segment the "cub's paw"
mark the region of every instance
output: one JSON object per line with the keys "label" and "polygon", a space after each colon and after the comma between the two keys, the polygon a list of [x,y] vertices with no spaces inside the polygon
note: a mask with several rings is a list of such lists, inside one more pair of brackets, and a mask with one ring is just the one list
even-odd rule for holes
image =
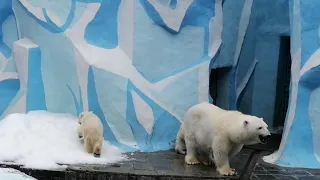
{"label": "cub's paw", "polygon": [[93,156],[97,158],[99,158],[101,155],[97,153],[93,153]]}
{"label": "cub's paw", "polygon": [[193,165],[200,164],[200,162],[195,156],[191,155],[186,155],[185,158],[185,163],[189,165]]}
{"label": "cub's paw", "polygon": [[218,168],[217,171],[221,174],[219,175],[228,176],[233,176],[237,175],[237,173],[235,169],[228,167],[224,167],[226,168]]}

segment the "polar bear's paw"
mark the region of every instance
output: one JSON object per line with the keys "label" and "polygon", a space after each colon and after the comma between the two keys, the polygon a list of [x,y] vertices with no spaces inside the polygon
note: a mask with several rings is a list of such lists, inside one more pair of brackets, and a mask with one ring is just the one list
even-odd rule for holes
{"label": "polar bear's paw", "polygon": [[233,176],[237,175],[237,173],[235,169],[228,167],[224,167],[226,168],[218,168],[217,171],[221,174],[219,175],[229,176]]}
{"label": "polar bear's paw", "polygon": [[186,155],[185,158],[185,163],[189,165],[193,165],[200,164],[200,162],[195,156],[191,155]]}
{"label": "polar bear's paw", "polygon": [[183,149],[179,147],[176,147],[175,150],[177,153],[185,155],[183,154],[186,154],[186,150]]}
{"label": "polar bear's paw", "polygon": [[94,151],[93,156],[97,158],[101,156],[100,153],[95,153]]}
{"label": "polar bear's paw", "polygon": [[214,164],[214,162],[210,160],[203,160],[202,163],[207,166],[213,166]]}
{"label": "polar bear's paw", "polygon": [[184,150],[180,150],[176,149],[175,151],[179,154],[185,155],[186,153],[186,151]]}

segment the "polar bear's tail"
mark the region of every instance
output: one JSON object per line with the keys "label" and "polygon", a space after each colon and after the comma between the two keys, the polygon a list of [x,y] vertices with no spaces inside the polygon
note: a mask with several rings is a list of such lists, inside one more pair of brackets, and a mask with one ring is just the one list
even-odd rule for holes
{"label": "polar bear's tail", "polygon": [[182,154],[186,154],[186,148],[184,134],[183,123],[182,123],[176,137],[176,142],[175,151],[178,153]]}

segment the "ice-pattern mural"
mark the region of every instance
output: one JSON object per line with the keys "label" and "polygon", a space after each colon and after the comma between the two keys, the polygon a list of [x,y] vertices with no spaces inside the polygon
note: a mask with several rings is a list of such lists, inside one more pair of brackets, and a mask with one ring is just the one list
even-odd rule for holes
{"label": "ice-pattern mural", "polygon": [[319,110],[320,106],[319,102],[320,94],[320,35],[320,15],[317,10],[320,6],[320,2],[316,0],[291,0],[290,4],[291,42],[291,52],[292,60],[290,97],[289,108],[287,113],[286,122],[281,144],[278,151],[268,156],[264,157],[265,161],[274,163],[275,162],[283,166],[313,168],[320,168],[320,112]]}
{"label": "ice-pattern mural", "polygon": [[209,101],[208,89],[209,85],[209,67],[210,61],[219,49],[221,43],[222,23],[222,0],[62,0],[1,0],[0,5],[0,111],[1,118],[13,112],[23,113],[34,110],[47,110],[51,112],[70,113],[76,116],[82,111],[89,110],[97,114],[103,122],[105,139],[114,145],[128,151],[140,150],[145,151],[152,151],[168,149],[174,146],[175,137],[187,109],[198,102]]}
{"label": "ice-pattern mural", "polygon": [[320,168],[320,104],[320,93],[319,89],[320,81],[319,67],[320,63],[320,15],[318,11],[320,2],[315,0],[283,0],[275,1],[261,0],[257,1],[247,0],[230,1],[226,0],[223,5],[223,20],[222,43],[217,54],[210,63],[213,70],[224,69],[225,73],[221,75],[217,89],[217,105],[227,109],[241,109],[252,115],[269,116],[265,119],[271,130],[273,121],[270,111],[274,111],[274,101],[276,93],[276,80],[281,36],[291,36],[291,73],[289,105],[287,112],[281,144],[279,150],[268,156],[264,157],[265,161],[283,166],[313,168]]}
{"label": "ice-pattern mural", "polygon": [[[103,121],[105,139],[114,145],[128,151],[155,151],[173,148],[176,134],[185,113],[190,106],[203,101],[217,101],[209,96],[209,69],[229,68],[229,71],[219,80],[220,100],[219,105],[225,108],[247,110],[253,114],[260,113],[271,114],[276,89],[267,83],[274,83],[277,66],[272,60],[277,59],[280,43],[279,36],[290,36],[292,61],[289,105],[281,144],[279,150],[269,156],[263,157],[265,161],[285,166],[316,168],[320,168],[320,109],[319,67],[320,61],[320,16],[318,10],[320,3],[316,0],[284,0],[274,1],[262,0],[258,1],[248,0],[59,0],[1,0],[0,6],[0,117],[16,112],[23,113],[33,110],[45,110],[76,115],[85,110],[94,111]],[[271,119],[266,119],[268,123],[272,123]]]}

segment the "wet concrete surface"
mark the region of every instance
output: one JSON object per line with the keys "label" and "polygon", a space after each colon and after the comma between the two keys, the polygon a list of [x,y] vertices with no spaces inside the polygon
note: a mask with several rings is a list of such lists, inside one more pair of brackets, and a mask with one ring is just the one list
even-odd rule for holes
{"label": "wet concrete surface", "polygon": [[269,153],[267,152],[261,152],[257,161],[251,163],[255,163],[254,168],[253,168],[251,173],[250,174],[250,179],[253,180],[320,180],[320,169],[314,169],[296,168],[292,168],[282,167],[275,165],[266,163],[262,160],[262,156],[266,155]]}
{"label": "wet concrete surface", "polygon": [[127,154],[130,160],[114,164],[104,165],[71,165],[66,170],[54,171],[29,169],[14,165],[0,165],[0,167],[11,167],[21,171],[40,180],[195,180],[224,179],[261,180],[290,180],[320,180],[320,169],[287,168],[269,164],[262,161],[261,157],[272,152],[268,151],[261,151],[248,148],[244,148],[240,153],[231,160],[231,166],[237,170],[238,174],[237,176],[228,177],[219,175],[216,171],[214,166],[196,165],[186,165],[184,162],[184,155],[180,155],[173,151],[166,151],[149,153],[139,152]]}
{"label": "wet concrete surface", "polygon": [[184,155],[180,155],[173,151],[168,151],[149,153],[139,153],[139,152],[127,155],[132,160],[110,165],[106,166],[89,166],[85,165],[81,166],[69,166],[68,171],[76,172],[69,176],[67,180],[86,180],[88,173],[97,174],[93,176],[98,176],[98,174],[108,176],[112,176],[121,175],[121,179],[151,179],[172,180],[184,179],[188,180],[195,179],[239,179],[241,174],[244,173],[247,164],[254,150],[248,149],[243,149],[239,154],[232,159],[231,163],[231,167],[236,168],[238,175],[228,177],[224,176],[220,176],[216,171],[214,166],[196,165],[188,165],[184,163]]}

